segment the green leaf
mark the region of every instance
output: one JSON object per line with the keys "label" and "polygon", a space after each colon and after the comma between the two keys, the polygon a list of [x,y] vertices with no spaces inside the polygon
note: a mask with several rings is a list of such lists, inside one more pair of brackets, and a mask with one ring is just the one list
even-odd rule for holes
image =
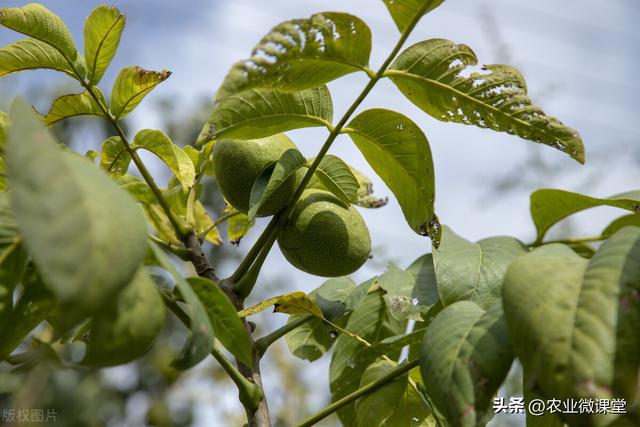
{"label": "green leaf", "polygon": [[189,284],[178,271],[169,258],[156,244],[152,243],[151,246],[153,253],[160,266],[169,272],[175,282],[176,287],[186,302],[187,312],[191,321],[191,334],[182,351],[182,354],[173,362],[173,366],[178,369],[185,370],[196,365],[201,361],[212,351],[215,340],[214,331],[207,312],[203,304],[198,297]]}
{"label": "green leaf", "polygon": [[24,290],[13,309],[3,321],[0,325],[0,361],[12,352],[34,328],[40,324],[53,310],[56,305],[56,301],[51,292],[47,289],[38,275],[33,271],[26,276],[23,284]]}
{"label": "green leaf", "polygon": [[[102,145],[100,161],[100,165],[102,169],[115,178],[123,176],[127,173],[131,161],[131,157],[120,137],[112,136],[105,140]],[[135,184],[145,185],[143,183],[139,182]]]}
{"label": "green leaf", "polygon": [[89,341],[83,363],[92,366],[106,367],[129,363],[145,354],[164,325],[166,314],[166,310],[160,295],[146,268],[142,267],[134,277],[132,281],[104,311],[92,319]]}
{"label": "green leaf", "polygon": [[125,67],[120,71],[113,85],[111,97],[111,111],[116,119],[121,119],[133,110],[143,100],[145,96],[159,84],[170,77],[171,72],[164,70],[158,72],[146,70],[137,66]]}
{"label": "green leaf", "polygon": [[419,127],[408,118],[399,113],[383,109],[371,109],[361,113],[351,121],[345,130],[351,137],[368,162],[397,198],[407,221],[414,231],[422,235],[426,235],[430,224],[434,219],[435,180],[433,163],[429,144],[426,137]]}
{"label": "green leaf", "polygon": [[396,0],[384,0],[385,5],[389,11],[398,29],[401,33],[405,32],[407,28],[414,20],[418,19],[427,13],[441,5],[445,0],[404,0],[400,1]]}
{"label": "green leaf", "polygon": [[15,287],[21,280],[25,272],[28,258],[21,246],[21,239],[13,213],[10,206],[10,197],[8,193],[0,193],[0,325],[6,324],[6,318],[11,312],[13,305],[13,296]]}
{"label": "green leaf", "polygon": [[326,85],[297,92],[286,92],[270,89],[252,89],[229,96],[216,103],[214,110],[198,141],[199,144],[215,139],[224,138],[240,138],[249,139],[262,138],[295,129],[320,126],[331,127],[333,112],[331,95]]}
{"label": "green leaf", "polygon": [[468,46],[441,39],[432,39],[415,44],[400,54],[386,73],[406,97],[424,111],[436,119],[481,127],[509,133],[531,141],[547,144],[568,154],[579,162],[584,164],[584,147],[579,134],[556,119],[545,114],[541,108],[533,104],[527,93],[527,87],[523,77],[515,68],[505,65],[485,65],[482,72],[474,72],[465,77],[466,67],[476,65],[477,59],[474,53]]}
{"label": "green leaf", "polygon": [[16,72],[37,69],[49,69],[62,72],[74,78],[77,78],[73,68],[61,53],[53,47],[41,41],[31,38],[27,38],[4,47],[0,49],[0,77]]}
{"label": "green leaf", "polygon": [[100,5],[92,11],[85,23],[84,30],[84,49],[87,66],[87,75],[90,85],[96,85],[101,79],[104,74],[117,50],[126,21],[126,17],[120,13],[116,7],[104,5]]}
{"label": "green leaf", "polygon": [[184,188],[193,186],[195,178],[195,168],[190,158],[181,148],[174,144],[168,136],[159,130],[144,129],[136,134],[131,148],[137,149],[141,148],[150,151],[160,158],[173,172]]}
{"label": "green leaf", "polygon": [[[343,334],[337,340],[330,367],[329,378],[332,398],[334,402],[358,389],[362,375],[366,369],[379,355],[349,335]],[[382,290],[370,292],[355,308],[350,316],[345,329],[372,344],[376,345],[385,338],[403,333],[405,329],[405,323],[398,321],[387,312]],[[354,425],[356,416],[354,404],[349,404],[339,410],[338,415],[343,425]],[[387,355],[391,358],[396,358],[399,354],[399,350]],[[369,285],[363,284],[364,288],[359,288],[366,292]]]}
{"label": "green leaf", "polygon": [[435,269],[432,254],[426,254],[416,260],[408,267],[406,271],[414,276],[416,284],[413,295],[417,299],[419,304],[426,307],[432,307],[440,301],[439,298],[435,273]]}
{"label": "green leaf", "polygon": [[17,32],[24,34],[53,46],[69,61],[74,61],[78,56],[71,34],[64,23],[62,19],[40,4],[33,3],[20,8],[0,8],[0,24]]}
{"label": "green leaf", "polygon": [[[285,339],[292,354],[302,360],[315,361],[328,351],[336,340],[338,332],[320,318],[313,318],[286,335]],[[330,279],[309,294],[310,298],[319,306],[325,318],[340,325],[349,314],[347,303],[348,297],[356,287],[353,281],[346,277]],[[296,321],[302,315],[291,315],[288,322]]]}
{"label": "green leaf", "polygon": [[273,167],[267,167],[254,183],[251,193],[248,216],[250,220],[253,220],[261,207],[278,189],[290,179],[295,179],[295,175],[298,170],[306,164],[306,159],[297,149],[287,149]]}
{"label": "green leaf", "polygon": [[609,238],[619,230],[625,227],[629,226],[633,226],[640,227],[640,215],[636,214],[631,214],[620,217],[613,221],[605,228],[601,234],[602,237],[606,239]]}
{"label": "green leaf", "polygon": [[[46,125],[50,126],[64,119],[77,116],[86,115],[90,115],[104,117],[104,114],[98,103],[87,90],[79,94],[72,94],[59,97],[54,101],[48,113],[44,118]],[[107,105],[105,97],[98,87],[92,89],[96,94],[103,106]]]}
{"label": "green leaf", "polygon": [[207,279],[199,277],[192,277],[187,279],[193,290],[205,307],[217,339],[240,361],[245,365],[249,367],[253,366],[253,353],[251,341],[249,335],[237,313],[236,309],[226,294],[222,291],[218,285]]}
{"label": "green leaf", "polygon": [[413,297],[416,284],[416,279],[414,275],[409,272],[402,270],[393,263],[389,263],[386,271],[378,279],[377,284],[386,291],[384,298],[387,305],[388,309],[392,316],[399,320],[411,320],[422,321],[420,313],[421,309],[418,305],[418,300]]}
{"label": "green leaf", "polygon": [[110,179],[85,158],[60,149],[29,106],[22,101],[15,101],[12,111],[12,124],[7,148],[8,172],[13,210],[26,246],[47,285],[63,303],[77,306],[90,311],[102,307],[105,302],[129,283],[145,256],[147,248],[147,228],[142,213],[136,203]]}
{"label": "green leaf", "polygon": [[[582,259],[566,246],[557,244],[546,245],[516,259],[510,267],[505,278],[503,295],[506,319],[516,352],[530,381],[536,384],[540,394],[546,398],[624,399],[628,402],[634,401],[637,391],[640,360],[640,301],[637,296],[640,292],[640,228],[629,227],[620,230],[600,247],[591,260]],[[616,416],[596,415],[589,419],[589,413],[562,417],[571,425],[608,425]]]}
{"label": "green leaf", "polygon": [[484,424],[491,400],[506,377],[514,358],[508,335],[501,304],[497,304],[485,311],[472,301],[461,301],[444,308],[427,328],[422,347],[421,370],[424,383],[431,401],[438,411],[443,414],[451,427],[475,427]]}
{"label": "green leaf", "polygon": [[272,29],[253,50],[251,58],[235,63],[216,94],[217,100],[254,88],[269,88],[293,91],[317,87],[342,76],[357,71],[367,69],[371,48],[371,33],[367,25],[357,17],[345,13],[326,12],[314,14],[309,19],[299,19],[283,22]]}
{"label": "green leaf", "polygon": [[[363,427],[380,426],[385,425],[385,421],[392,416],[400,403],[408,386],[408,375],[405,374],[372,393],[357,400],[355,404],[356,416],[356,427]],[[360,383],[360,388],[383,377],[392,370],[397,367],[398,363],[385,360],[380,360],[369,365],[363,374]]]}
{"label": "green leaf", "polygon": [[640,190],[632,191],[616,195],[606,198],[595,198],[580,194],[562,190],[550,189],[543,189],[535,191],[531,195],[531,201],[530,208],[532,217],[537,230],[537,234],[536,243],[541,243],[547,231],[555,224],[561,220],[573,214],[593,207],[602,206],[609,206],[627,210],[640,215]]}
{"label": "green leaf", "polygon": [[243,310],[237,313],[239,317],[245,317],[256,314],[274,305],[274,312],[279,312],[289,314],[294,314],[313,315],[322,319],[323,315],[316,303],[307,295],[303,292],[293,292],[270,298]]}
{"label": "green leaf", "polygon": [[[565,425],[557,413],[550,413],[545,411],[542,415],[534,415],[527,411],[526,414],[526,427],[565,427]],[[545,400],[539,393],[535,381],[531,381],[528,377],[527,373],[523,373],[523,379],[522,383],[525,402],[525,408],[528,408],[529,403],[534,400]]]}
{"label": "green leaf", "polygon": [[318,178],[327,189],[347,205],[358,200],[358,194],[359,184],[356,178],[347,164],[338,157],[329,154],[322,159],[315,172]]}
{"label": "green leaf", "polygon": [[482,309],[487,309],[501,299],[503,278],[511,262],[518,256],[526,252],[525,247],[516,239],[509,237],[493,237],[481,240],[476,243],[470,242],[459,236],[448,227],[444,226],[442,243],[439,249],[433,252],[435,271],[440,299],[445,307],[457,301],[468,300],[475,301]]}

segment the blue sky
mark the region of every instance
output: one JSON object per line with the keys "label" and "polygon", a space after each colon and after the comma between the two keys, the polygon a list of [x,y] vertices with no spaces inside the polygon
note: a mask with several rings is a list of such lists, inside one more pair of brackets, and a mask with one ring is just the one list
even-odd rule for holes
{"label": "blue sky", "polygon": [[[587,148],[587,165],[580,166],[558,151],[504,134],[433,120],[404,99],[389,82],[381,82],[361,109],[380,106],[401,111],[422,127],[432,146],[437,178],[437,211],[442,221],[470,240],[498,234],[511,234],[529,242],[534,230],[528,214],[528,195],[538,187],[557,187],[602,196],[639,188],[640,132],[636,123],[640,114],[640,48],[640,4],[635,0],[539,0],[533,3],[516,0],[450,0],[423,20],[406,45],[428,38],[440,37],[471,45],[482,63],[509,63],[519,68],[527,79],[530,95],[549,112],[581,132]],[[286,19],[306,17],[317,11],[338,10],[357,14],[371,26],[374,39],[373,68],[380,64],[399,36],[381,0],[268,0],[187,1],[125,0],[112,2],[129,16],[121,47],[104,82],[111,82],[120,67],[136,64],[150,69],[166,68],[174,72],[171,78],[148,97],[148,102],[131,115],[135,128],[161,126],[150,104],[161,96],[168,96],[187,108],[197,97],[212,96],[232,63],[247,56],[255,43],[273,26]],[[428,241],[410,230],[393,198],[386,208],[362,212],[371,229],[375,259],[354,276],[360,280],[383,272],[385,263],[391,260],[404,267],[431,248]],[[100,2],[94,1],[46,0],[42,2],[65,19],[80,46],[83,18]],[[330,84],[337,118],[346,109],[365,83],[363,75],[352,75]],[[338,140],[331,150],[373,178],[377,194],[392,196],[347,138]],[[52,87],[65,77],[35,72],[28,77],[14,74],[0,84],[0,99],[24,91],[27,79],[38,79],[39,84]],[[618,212],[604,208],[578,215],[574,229],[586,235],[597,234]],[[305,154],[315,156],[326,134],[320,129],[291,132],[291,136]],[[288,288],[308,291],[318,286],[323,280],[298,272],[287,275]],[[277,280],[286,263],[276,249],[269,257],[263,278]],[[512,192],[496,193],[491,191],[499,177],[507,185],[512,175],[526,177]],[[8,31],[0,31],[2,45],[19,38]],[[546,167],[542,170],[525,167],[534,158]],[[246,251],[257,231],[241,244],[240,251]],[[19,6],[25,2],[9,0],[2,4]]]}

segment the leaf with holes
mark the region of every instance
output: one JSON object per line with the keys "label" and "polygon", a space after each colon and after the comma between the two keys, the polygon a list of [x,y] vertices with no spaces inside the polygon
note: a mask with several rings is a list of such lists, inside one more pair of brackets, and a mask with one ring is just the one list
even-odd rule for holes
{"label": "leaf with holes", "polygon": [[376,284],[386,291],[384,298],[387,305],[388,309],[392,316],[399,320],[410,320],[421,321],[421,307],[418,305],[419,301],[413,297],[416,286],[416,277],[409,272],[401,269],[393,263],[389,263],[385,272],[378,279]]}
{"label": "leaf with holes", "polygon": [[217,102],[211,117],[198,139],[198,145],[213,139],[226,138],[235,138],[250,139],[266,137],[294,129],[323,126],[330,127],[332,122],[333,110],[331,96],[326,86],[319,87],[295,92],[286,92],[270,89],[252,89],[229,96]]}
{"label": "leaf with holes", "polygon": [[187,312],[191,321],[190,329],[191,334],[180,355],[172,364],[178,369],[185,370],[195,365],[204,359],[211,351],[214,345],[215,339],[214,331],[207,312],[203,304],[198,297],[189,284],[178,271],[169,258],[156,244],[152,243],[151,247],[154,256],[160,266],[167,270],[175,282],[176,287],[186,302]]}
{"label": "leaf with holes", "polygon": [[41,41],[31,38],[26,38],[4,47],[0,49],[0,77],[16,72],[38,69],[49,69],[62,72],[74,78],[76,78],[73,68],[61,53],[53,47]]}
{"label": "leaf with holes", "polygon": [[[86,115],[104,117],[104,114],[98,103],[87,90],[79,94],[72,94],[59,97],[54,101],[48,113],[44,118],[46,124],[50,126],[62,120],[72,117]],[[105,98],[102,92],[97,87],[92,89],[103,106],[107,105]]]}
{"label": "leaf with holes", "polygon": [[7,161],[13,211],[26,246],[45,282],[62,302],[90,311],[97,309],[130,282],[147,252],[147,227],[141,211],[133,199],[106,175],[86,159],[61,149],[34,114],[31,107],[23,101],[15,101],[12,111],[12,125],[7,146]]}
{"label": "leaf with holes", "polygon": [[90,85],[96,85],[101,79],[104,74],[117,50],[126,21],[126,17],[120,13],[116,7],[104,5],[100,5],[92,11],[85,23],[84,30],[84,49],[87,66],[87,75]]}
{"label": "leaf with holes", "polygon": [[251,367],[253,364],[253,356],[251,340],[248,333],[228,296],[222,291],[218,285],[207,279],[200,277],[192,277],[187,279],[193,290],[205,307],[217,339],[240,361],[247,366]]}
{"label": "leaf with holes", "polygon": [[468,46],[441,39],[432,39],[415,44],[400,54],[384,75],[390,78],[408,99],[430,115],[439,120],[477,126],[510,133],[531,141],[547,144],[568,154],[579,162],[584,164],[584,149],[582,139],[575,130],[564,125],[557,119],[546,115],[541,108],[533,104],[527,93],[527,87],[523,77],[515,68],[505,65],[486,65],[481,72],[473,72],[467,78],[464,74],[466,67],[476,65],[477,59],[474,53]]}
{"label": "leaf with holes", "polygon": [[330,154],[322,158],[315,173],[320,182],[332,193],[347,205],[358,200],[357,192],[358,194],[359,184],[356,178],[347,164],[338,157]]}
{"label": "leaf with holes", "polygon": [[344,132],[348,133],[371,166],[395,195],[409,224],[414,231],[425,236],[434,218],[435,180],[433,163],[429,144],[427,138],[417,125],[400,113],[383,109],[371,109],[361,113],[350,122]]}
{"label": "leaf with holes", "polygon": [[156,86],[170,77],[171,72],[164,70],[158,72],[146,70],[136,66],[133,66],[122,69],[117,76],[112,88],[111,101],[111,111],[116,119],[121,119],[137,107],[137,106],[151,90],[153,90]]}
{"label": "leaf with holes", "polygon": [[267,299],[255,305],[238,312],[238,317],[245,317],[256,314],[263,311],[271,306],[274,306],[274,312],[279,312],[289,314],[295,314],[312,315],[321,318],[323,317],[322,311],[310,297],[303,292],[293,292]]}
{"label": "leaf with holes", "polygon": [[174,144],[168,136],[159,130],[144,129],[136,134],[131,148],[138,149],[144,149],[151,152],[157,156],[169,167],[184,188],[193,186],[195,178],[195,168],[190,158],[181,148]]}
{"label": "leaf with holes", "polygon": [[[638,377],[640,362],[640,297],[640,227],[628,227],[620,230],[604,243],[590,260],[580,257],[567,247],[559,244],[546,245],[516,259],[509,268],[505,278],[503,295],[506,319],[516,354],[520,359],[530,382],[535,384],[539,393],[546,398],[624,399],[628,402],[637,397]],[[608,425],[617,416],[585,414],[564,415],[563,419],[570,425]]]}
{"label": "leaf with holes", "polygon": [[282,185],[290,179],[295,179],[295,175],[298,170],[306,164],[306,159],[297,149],[287,149],[273,167],[267,167],[256,180],[253,186],[250,199],[248,216],[250,220],[253,220],[261,207]]}
{"label": "leaf with holes", "polygon": [[254,88],[269,88],[293,91],[317,87],[342,76],[353,72],[367,69],[371,48],[371,33],[367,25],[357,17],[344,13],[326,12],[314,14],[309,19],[299,19],[283,22],[272,29],[253,50],[251,58],[236,63],[227,75],[216,95],[217,100]]}
{"label": "leaf with holes", "polygon": [[119,294],[117,298],[106,307],[104,312],[94,317],[91,322],[90,336],[85,356],[82,363],[91,366],[99,367],[114,366],[128,363],[144,355],[148,350],[165,323],[166,311],[165,306],[155,284],[149,275],[147,269],[143,267],[138,272],[129,285]]}
{"label": "leaf with holes", "polygon": [[385,5],[387,8],[400,32],[403,34],[411,23],[442,4],[444,0],[390,0],[384,0]]}
{"label": "leaf with holes", "polygon": [[506,377],[514,358],[501,304],[497,304],[485,311],[472,301],[461,301],[444,308],[427,328],[422,345],[421,372],[425,387],[431,400],[439,412],[443,414],[452,427],[474,427],[481,425],[488,413],[490,402]]}
{"label": "leaf with holes", "polygon": [[112,136],[105,140],[102,145],[100,160],[100,167],[112,176],[116,178],[123,176],[127,173],[131,161],[131,157],[120,137]]}
{"label": "leaf with holes", "polygon": [[532,217],[537,230],[537,235],[536,242],[541,243],[547,231],[555,224],[561,220],[575,213],[591,208],[599,206],[609,206],[627,210],[640,215],[640,190],[632,191],[616,195],[606,198],[596,198],[580,194],[562,190],[550,189],[543,189],[535,191],[531,195],[531,201],[530,208]]}
{"label": "leaf with holes", "polygon": [[487,309],[500,300],[502,291],[502,284],[504,276],[511,262],[518,256],[526,252],[524,245],[515,238],[507,237],[492,237],[473,243],[459,236],[448,227],[444,225],[442,243],[438,250],[433,251],[433,258],[440,300],[445,306],[461,300],[470,300],[476,302],[482,309]]}

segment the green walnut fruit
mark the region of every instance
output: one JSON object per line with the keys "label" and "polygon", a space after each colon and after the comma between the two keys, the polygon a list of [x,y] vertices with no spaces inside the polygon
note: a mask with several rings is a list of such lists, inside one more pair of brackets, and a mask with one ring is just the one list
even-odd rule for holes
{"label": "green walnut fruit", "polygon": [[365,222],[355,208],[345,206],[339,199],[329,192],[320,190],[305,190],[295,207],[288,221],[279,236],[278,243],[284,255],[290,263],[301,270],[317,276],[334,277],[346,275],[354,272],[364,264],[371,252],[371,242],[369,232]]}
{"label": "green walnut fruit", "polygon": [[[298,148],[286,135],[279,134],[267,138],[248,140],[223,139],[216,142],[213,149],[213,163],[217,182],[226,200],[239,211],[248,213],[252,187],[256,180],[270,164],[277,162],[285,151]],[[266,216],[274,214],[282,210],[290,201],[297,187],[298,182],[295,176],[292,176],[270,197],[264,203],[255,216]]]}

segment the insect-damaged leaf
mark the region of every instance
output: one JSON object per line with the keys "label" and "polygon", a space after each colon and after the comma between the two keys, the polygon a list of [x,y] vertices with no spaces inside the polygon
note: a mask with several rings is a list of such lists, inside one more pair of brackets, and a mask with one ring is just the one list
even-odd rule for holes
{"label": "insect-damaged leaf", "polygon": [[523,77],[515,68],[505,65],[486,65],[481,72],[473,72],[467,78],[464,73],[466,67],[478,64],[474,53],[468,46],[441,39],[432,39],[415,44],[400,54],[386,73],[406,97],[425,112],[439,120],[477,126],[516,135],[524,139],[549,145],[566,153],[579,162],[584,164],[584,149],[582,139],[576,131],[564,125],[557,119],[546,115],[542,109],[533,103],[527,94],[527,87]]}
{"label": "insect-damaged leaf", "polygon": [[371,47],[371,33],[366,24],[357,17],[345,13],[326,12],[316,14],[307,19],[297,19],[279,24],[268,33],[253,50],[251,58],[236,63],[227,75],[216,95],[217,100],[254,88],[269,88],[293,91],[317,87],[346,74],[367,68]]}
{"label": "insect-damaged leaf", "polygon": [[310,297],[303,292],[292,292],[265,300],[253,306],[238,312],[238,317],[244,317],[256,314],[274,305],[274,312],[279,312],[289,314],[301,314],[312,315],[321,318],[323,317],[322,311]]}
{"label": "insect-damaged leaf", "polygon": [[121,119],[137,107],[144,97],[159,84],[170,77],[171,72],[164,70],[158,72],[146,70],[136,66],[133,66],[122,69],[117,76],[112,88],[111,101],[111,111],[116,119]]}

